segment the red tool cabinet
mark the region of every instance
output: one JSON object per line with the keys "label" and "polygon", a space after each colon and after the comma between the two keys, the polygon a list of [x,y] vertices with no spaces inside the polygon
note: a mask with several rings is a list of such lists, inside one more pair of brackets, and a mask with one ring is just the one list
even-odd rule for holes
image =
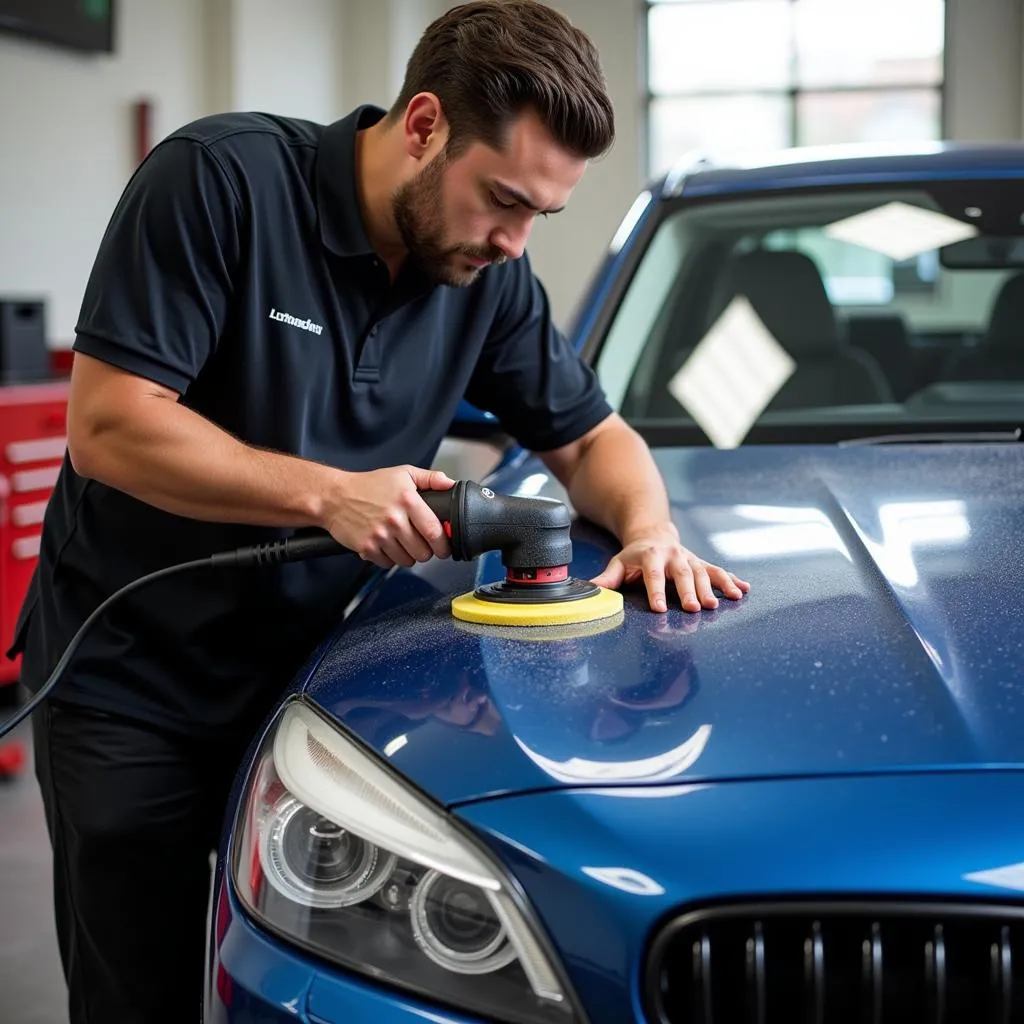
{"label": "red tool cabinet", "polygon": [[16,682],[20,663],[8,660],[3,654],[13,641],[14,627],[30,580],[36,565],[45,508],[58,476],[66,449],[66,413],[69,384],[64,381],[35,384],[0,386],[0,686]]}

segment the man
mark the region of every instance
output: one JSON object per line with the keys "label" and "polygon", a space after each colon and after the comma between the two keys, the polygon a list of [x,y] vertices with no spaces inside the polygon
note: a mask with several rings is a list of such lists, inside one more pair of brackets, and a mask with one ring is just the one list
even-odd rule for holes
{"label": "man", "polygon": [[539,452],[582,513],[616,533],[623,548],[599,579],[609,587],[643,577],[654,611],[666,610],[666,579],[690,611],[717,605],[711,586],[738,600],[748,585],[681,547],[659,475],[643,442],[611,411],[591,374],[556,329],[523,251],[535,217],[562,209],[589,161],[613,142],[613,114],[592,44],[553,10],[531,0],[480,0],[454,9],[428,28],[409,62],[405,84],[390,112],[364,106],[328,127],[262,114],[227,114],[185,126],[158,145],[130,181],[110,221],[83,298],[68,412],[68,457],[47,512],[39,567],[15,641],[28,687],[37,689],[84,618],[109,592],[158,567],[311,527],[325,529],[355,554],[268,569],[194,573],[165,580],[120,601],[85,640],[68,674],[36,718],[37,766],[54,854],[55,909],[73,1024],[195,1021],[201,985],[208,851],[217,844],[225,800],[240,757],[275,698],[337,617],[368,566],[407,565],[450,554],[441,526],[416,491],[449,488],[453,481],[427,468],[462,397],[494,412],[518,441]]}

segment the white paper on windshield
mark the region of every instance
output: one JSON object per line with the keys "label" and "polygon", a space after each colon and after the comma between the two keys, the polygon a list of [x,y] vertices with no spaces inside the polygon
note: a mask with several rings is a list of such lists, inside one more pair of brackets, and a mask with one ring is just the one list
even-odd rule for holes
{"label": "white paper on windshield", "polygon": [[910,204],[896,201],[835,222],[824,228],[824,235],[876,251],[896,261],[902,261],[975,236],[979,233],[975,226],[938,212],[926,210]]}
{"label": "white paper on windshield", "polygon": [[733,300],[680,369],[667,384],[670,393],[705,432],[717,449],[737,448],[769,403],[793,373],[797,364],[776,340],[744,297],[740,296]]}

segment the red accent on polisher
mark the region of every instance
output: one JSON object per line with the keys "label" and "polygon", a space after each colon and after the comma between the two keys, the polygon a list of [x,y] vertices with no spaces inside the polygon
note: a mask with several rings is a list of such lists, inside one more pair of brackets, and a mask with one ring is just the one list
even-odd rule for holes
{"label": "red accent on polisher", "polygon": [[533,569],[515,569],[509,568],[506,573],[506,583],[520,585],[533,585],[563,582],[569,579],[569,565],[558,566]]}

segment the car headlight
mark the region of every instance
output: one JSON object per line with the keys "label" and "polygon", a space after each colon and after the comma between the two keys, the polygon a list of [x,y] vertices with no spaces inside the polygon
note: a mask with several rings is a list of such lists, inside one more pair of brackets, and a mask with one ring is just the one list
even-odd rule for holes
{"label": "car headlight", "polygon": [[468,834],[403,780],[307,704],[297,701],[287,704],[255,760],[233,835],[232,873],[236,889],[251,915],[270,930],[337,964],[468,1011],[515,1024],[581,1024],[563,980],[501,869]]}

